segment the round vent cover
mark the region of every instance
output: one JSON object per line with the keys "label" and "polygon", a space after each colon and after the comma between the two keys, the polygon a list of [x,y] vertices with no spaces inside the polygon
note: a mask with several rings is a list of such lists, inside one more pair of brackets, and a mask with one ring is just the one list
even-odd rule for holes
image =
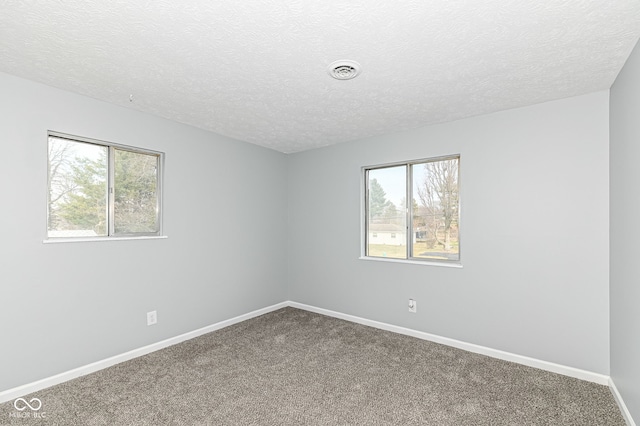
{"label": "round vent cover", "polygon": [[360,64],[354,61],[346,60],[341,60],[333,62],[329,65],[328,70],[329,75],[334,78],[340,80],[347,80],[355,78],[360,72]]}

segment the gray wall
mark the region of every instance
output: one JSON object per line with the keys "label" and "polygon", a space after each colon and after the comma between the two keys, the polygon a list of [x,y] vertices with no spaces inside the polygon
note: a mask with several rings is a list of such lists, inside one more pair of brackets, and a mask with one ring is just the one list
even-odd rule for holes
{"label": "gray wall", "polygon": [[[0,184],[2,193],[0,252],[0,391],[59,373],[286,300],[286,158],[284,154],[224,138],[217,135],[0,73],[0,115],[1,151]],[[164,229],[169,239],[159,240],[43,244],[46,226],[47,129],[166,152]],[[146,327],[146,311],[158,310],[158,325]]]}
{"label": "gray wall", "polygon": [[[289,298],[299,302],[608,375],[609,371],[608,152],[608,90],[591,94],[335,146],[289,156],[288,198],[289,202]],[[359,260],[361,235],[361,166],[444,155],[461,153],[462,243],[462,269]],[[407,304],[409,297],[418,300],[418,314],[408,313]]]}
{"label": "gray wall", "polygon": [[636,422],[640,419],[640,273],[637,256],[640,237],[640,167],[639,162],[640,154],[640,48],[637,46],[621,72],[611,90],[610,147],[610,159],[611,179],[610,202],[611,215],[610,256],[611,273],[610,277],[611,317],[611,376]]}

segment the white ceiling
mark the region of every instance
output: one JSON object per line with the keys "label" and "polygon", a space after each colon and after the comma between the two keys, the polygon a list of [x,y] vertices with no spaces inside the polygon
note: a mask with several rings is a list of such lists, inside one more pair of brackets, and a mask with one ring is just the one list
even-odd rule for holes
{"label": "white ceiling", "polygon": [[[289,153],[530,104],[602,90],[610,87],[640,35],[640,0],[409,0],[402,2],[387,0],[194,0],[67,0],[63,1],[5,0],[0,2],[0,71],[205,129],[237,139]],[[363,72],[355,80],[342,81],[329,78],[327,65],[342,58],[360,62]]]}

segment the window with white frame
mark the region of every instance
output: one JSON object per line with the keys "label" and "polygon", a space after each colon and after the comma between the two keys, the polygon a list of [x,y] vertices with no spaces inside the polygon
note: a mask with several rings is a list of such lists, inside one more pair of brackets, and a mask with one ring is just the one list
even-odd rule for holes
{"label": "window with white frame", "polygon": [[366,257],[449,262],[460,262],[460,222],[459,171],[460,155],[451,156],[369,167],[364,167],[365,189],[365,221],[364,252]]}
{"label": "window with white frame", "polygon": [[161,190],[163,153],[154,151],[50,132],[48,139],[48,170],[47,239],[161,236],[161,209],[162,203]]}

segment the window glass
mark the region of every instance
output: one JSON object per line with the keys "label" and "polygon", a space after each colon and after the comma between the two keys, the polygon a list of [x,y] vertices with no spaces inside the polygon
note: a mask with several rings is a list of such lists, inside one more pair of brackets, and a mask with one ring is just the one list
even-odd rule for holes
{"label": "window glass", "polygon": [[413,257],[420,258],[444,260],[459,260],[459,245],[458,212],[459,199],[458,188],[458,158],[412,165],[412,193],[413,205],[411,211],[411,216],[413,239]]}
{"label": "window glass", "polygon": [[114,168],[114,222],[116,234],[150,233],[158,231],[157,216],[157,178],[158,156],[118,149],[115,149]]}
{"label": "window glass", "polygon": [[[406,216],[404,212],[406,195],[406,165],[374,169],[368,171],[368,232],[367,255],[376,257],[407,258],[406,233]],[[374,232],[377,236],[373,242]]]}
{"label": "window glass", "polygon": [[48,237],[80,237],[105,236],[108,232],[108,224],[107,220],[108,208],[107,192],[108,188],[107,157],[107,147],[54,137],[49,137],[48,209]]}

